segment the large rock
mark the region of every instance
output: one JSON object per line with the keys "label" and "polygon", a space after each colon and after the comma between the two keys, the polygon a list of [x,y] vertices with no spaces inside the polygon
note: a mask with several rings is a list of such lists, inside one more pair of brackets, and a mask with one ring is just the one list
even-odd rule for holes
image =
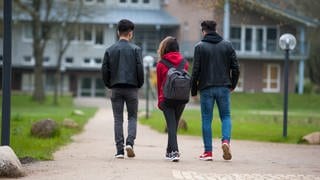
{"label": "large rock", "polygon": [[63,126],[67,128],[71,128],[74,129],[79,128],[79,124],[73,120],[71,119],[67,119],[66,117],[62,123]]}
{"label": "large rock", "polygon": [[74,116],[75,115],[82,116],[84,115],[84,112],[80,110],[77,109],[73,111]]}
{"label": "large rock", "polygon": [[307,135],[302,138],[302,140],[308,143],[309,144],[320,144],[320,132],[314,132],[312,133]]}
{"label": "large rock", "polygon": [[24,171],[20,162],[13,150],[8,146],[0,146],[0,177],[21,177],[25,175]]}
{"label": "large rock", "polygon": [[52,137],[58,134],[59,128],[57,124],[54,120],[48,119],[44,120],[42,120],[34,123],[32,126],[31,131],[31,135],[42,138],[47,138]]}

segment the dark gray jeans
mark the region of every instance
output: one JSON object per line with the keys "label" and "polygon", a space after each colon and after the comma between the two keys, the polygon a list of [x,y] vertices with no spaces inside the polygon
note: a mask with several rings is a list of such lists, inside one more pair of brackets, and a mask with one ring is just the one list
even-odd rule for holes
{"label": "dark gray jeans", "polygon": [[123,151],[124,147],[123,123],[123,120],[124,102],[126,105],[128,116],[128,135],[126,139],[126,145],[134,145],[134,141],[136,137],[137,124],[137,120],[138,98],[138,88],[113,88],[111,91],[111,100],[113,112],[114,120],[114,128],[116,147],[118,152]]}
{"label": "dark gray jeans", "polygon": [[178,147],[177,138],[177,132],[179,121],[185,107],[185,104],[183,104],[172,106],[167,105],[164,101],[163,103],[160,104],[161,107],[166,121],[168,133],[168,137],[167,152],[168,153],[175,151],[179,151]]}

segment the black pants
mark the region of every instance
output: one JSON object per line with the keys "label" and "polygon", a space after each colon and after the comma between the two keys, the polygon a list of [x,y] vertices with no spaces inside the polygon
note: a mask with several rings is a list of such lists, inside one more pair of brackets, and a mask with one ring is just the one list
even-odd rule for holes
{"label": "black pants", "polygon": [[168,136],[167,153],[169,153],[173,151],[179,151],[178,147],[177,138],[177,134],[178,124],[181,116],[185,107],[185,104],[176,105],[174,106],[170,106],[165,103],[161,103],[160,107],[161,106],[163,113],[164,114],[167,126]]}
{"label": "black pants", "polygon": [[113,112],[114,120],[114,129],[115,139],[117,151],[123,151],[124,145],[123,124],[123,119],[124,103],[126,103],[126,106],[128,114],[128,135],[126,139],[126,145],[134,145],[134,141],[136,137],[137,124],[137,120],[138,98],[138,89],[136,88],[114,88],[111,92],[111,100]]}

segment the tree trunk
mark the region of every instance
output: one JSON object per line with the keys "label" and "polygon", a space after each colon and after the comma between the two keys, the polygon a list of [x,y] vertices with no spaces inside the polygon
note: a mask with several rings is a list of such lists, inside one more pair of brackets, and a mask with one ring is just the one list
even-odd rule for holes
{"label": "tree trunk", "polygon": [[44,102],[45,98],[44,87],[43,72],[43,68],[42,64],[43,60],[43,49],[41,45],[41,26],[40,17],[36,17],[32,23],[33,43],[33,55],[35,59],[34,77],[35,81],[33,96],[33,100],[34,100],[40,103]]}
{"label": "tree trunk", "polygon": [[60,70],[62,57],[62,53],[60,51],[59,53],[58,60],[56,68],[55,77],[54,92],[53,103],[54,105],[58,105],[58,88],[60,84],[61,86],[61,72]]}

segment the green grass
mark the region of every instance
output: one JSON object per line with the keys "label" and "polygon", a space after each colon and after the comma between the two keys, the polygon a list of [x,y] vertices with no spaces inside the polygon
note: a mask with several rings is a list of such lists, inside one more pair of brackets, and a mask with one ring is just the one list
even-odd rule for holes
{"label": "green grass", "polygon": [[[302,136],[315,131],[320,131],[320,95],[300,95],[290,94],[289,99],[288,128],[288,138],[282,138],[282,121],[283,117],[282,106],[283,106],[282,95],[278,94],[265,94],[259,93],[255,94],[233,93],[232,96],[232,107],[231,111],[232,115],[232,138],[235,139],[273,142],[298,143]],[[188,131],[179,130],[178,134],[184,134],[188,135],[201,136],[201,117],[199,109],[186,109],[181,117],[187,121],[188,127]],[[165,122],[163,115],[161,111],[156,110],[152,114],[150,119],[140,118],[140,122],[150,126],[160,132],[164,132]],[[219,138],[221,135],[221,125],[216,106],[215,107],[213,125],[213,133],[215,138]]]}
{"label": "green grass", "polygon": [[[90,117],[92,117],[96,110],[95,108],[77,108],[73,106],[72,97],[68,96],[62,97],[59,100],[59,105],[54,107],[51,95],[46,100],[43,104],[39,104],[31,100],[31,96],[25,95],[13,95],[11,99],[11,122],[10,145],[14,150],[18,157],[31,157],[37,159],[44,160],[48,160],[52,159],[52,154],[60,147],[71,141],[71,136],[76,133],[79,133],[82,129],[84,125]],[[52,138],[44,139],[34,137],[30,135],[30,131],[32,123],[40,120],[47,119],[47,118],[55,120],[59,125],[65,118],[69,118],[74,120],[81,126],[77,129],[71,129],[65,128],[60,126],[60,134]],[[78,109],[82,110],[86,114],[83,116],[77,116],[72,113],[74,109]]]}

